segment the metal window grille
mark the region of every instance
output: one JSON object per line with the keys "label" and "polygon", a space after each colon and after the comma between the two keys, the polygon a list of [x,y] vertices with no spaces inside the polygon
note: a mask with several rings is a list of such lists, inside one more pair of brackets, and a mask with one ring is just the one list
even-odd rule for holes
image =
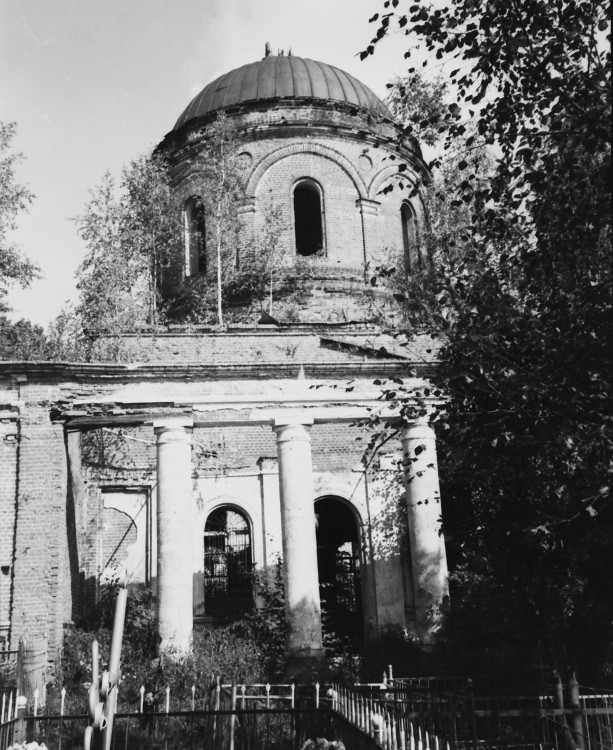
{"label": "metal window grille", "polygon": [[251,606],[253,591],[251,534],[247,520],[237,511],[225,507],[213,512],[209,517],[205,526],[204,539],[204,595],[206,615],[222,621],[234,619]]}

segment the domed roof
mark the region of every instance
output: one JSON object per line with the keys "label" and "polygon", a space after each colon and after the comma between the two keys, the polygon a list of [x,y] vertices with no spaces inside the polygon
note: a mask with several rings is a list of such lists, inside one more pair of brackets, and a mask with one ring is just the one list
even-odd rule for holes
{"label": "domed roof", "polygon": [[216,110],[250,102],[274,100],[282,98],[327,100],[347,103],[369,111],[375,115],[391,118],[391,113],[379,98],[367,87],[354,77],[334,66],[308,59],[292,56],[278,56],[270,55],[259,61],[244,65],[220,76],[206,86],[191,102],[179,118],[173,129],[178,129],[190,120],[204,116]]}

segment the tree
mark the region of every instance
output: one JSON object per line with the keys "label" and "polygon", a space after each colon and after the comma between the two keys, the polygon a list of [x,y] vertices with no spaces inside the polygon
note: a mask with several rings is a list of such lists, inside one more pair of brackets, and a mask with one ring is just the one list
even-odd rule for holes
{"label": "tree", "polygon": [[[363,57],[373,53],[378,42],[397,26],[415,43],[405,54],[410,60],[417,46],[450,65],[456,99],[448,108],[444,161],[454,154],[462,178],[450,199],[451,209],[468,208],[470,213],[460,252],[450,262],[437,263],[423,293],[431,303],[430,330],[445,337],[437,381],[448,402],[438,420],[441,442],[441,473],[446,494],[445,526],[455,541],[450,547],[459,570],[485,579],[519,608],[557,679],[566,681],[575,697],[576,674],[587,678],[601,669],[613,637],[613,590],[608,572],[613,561],[613,511],[610,492],[613,427],[611,416],[611,312],[610,67],[608,7],[602,2],[493,2],[462,0],[443,7],[415,0],[404,12],[398,0],[385,0],[383,14],[372,16],[379,29]],[[490,143],[497,155],[488,174],[478,174],[470,155]],[[398,409],[410,417],[409,401],[396,397]]]}
{"label": "tree", "polygon": [[432,146],[438,145],[444,124],[448,118],[448,112],[445,102],[448,86],[440,75],[430,81],[424,78],[419,72],[415,71],[404,77],[397,76],[387,85],[388,93],[386,100],[396,120],[404,125],[404,134],[410,134],[417,138],[419,142]]}
{"label": "tree", "polygon": [[15,178],[15,167],[21,158],[21,154],[11,153],[11,146],[16,130],[16,123],[0,123],[0,313],[7,310],[5,299],[9,286],[15,283],[25,287],[36,277],[38,270],[36,266],[20,254],[19,250],[9,237],[10,232],[16,227],[16,216],[26,209],[34,197],[27,187],[18,183]]}
{"label": "tree", "polygon": [[100,185],[91,191],[85,210],[76,220],[79,233],[87,247],[87,254],[77,272],[77,276],[81,299],[76,311],[85,329],[94,333],[109,330],[125,330],[159,324],[165,317],[163,292],[169,293],[174,288],[178,274],[177,264],[182,256],[182,233],[180,208],[171,188],[166,165],[161,157],[146,155],[124,167],[118,189],[110,174],[105,175]]}
{"label": "tree", "polygon": [[202,203],[204,211],[205,241],[207,260],[215,270],[215,281],[212,285],[210,273],[200,274],[187,280],[174,308],[173,314],[199,323],[206,321],[212,308],[216,308],[217,323],[223,327],[226,316],[223,311],[231,307],[239,308],[239,315],[248,315],[250,303],[255,300],[262,300],[272,285],[271,277],[279,259],[280,238],[283,230],[280,207],[271,200],[269,204],[260,206],[264,217],[262,228],[247,246],[240,209],[246,204],[245,170],[240,158],[240,141],[235,123],[221,111],[208,127],[202,151],[195,156],[194,173],[191,189]]}
{"label": "tree", "polygon": [[0,360],[30,361],[35,360],[49,360],[49,349],[47,339],[43,328],[23,319],[13,323],[5,315],[0,315]]}
{"label": "tree", "polygon": [[220,113],[214,123],[210,126],[201,163],[202,177],[202,190],[206,208],[205,212],[209,219],[208,226],[208,235],[214,241],[217,279],[217,310],[218,324],[223,327],[223,317],[222,294],[224,276],[239,268],[240,258],[238,207],[244,202],[245,192],[243,173],[239,164],[235,129],[224,113]]}

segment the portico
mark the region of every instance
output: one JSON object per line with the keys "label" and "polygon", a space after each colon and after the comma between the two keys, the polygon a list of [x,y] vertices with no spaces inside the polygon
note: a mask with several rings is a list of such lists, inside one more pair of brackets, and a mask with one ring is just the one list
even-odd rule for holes
{"label": "portico", "polygon": [[[220,417],[220,403],[191,404],[191,416],[170,416],[152,420],[156,441],[158,560],[158,618],[162,648],[188,649],[191,641],[194,605],[194,554],[191,546],[196,508],[192,444],[195,431],[220,429],[238,424],[266,426],[274,433],[276,456],[267,460],[268,472],[260,476],[270,496],[271,481],[277,484],[279,541],[276,547],[283,555],[283,571],[289,638],[290,669],[302,674],[318,664],[323,655],[321,617],[314,505],[316,498],[312,457],[312,431],[315,425],[335,424],[350,425],[363,418],[372,402],[370,398],[346,400],[331,406],[325,393],[315,399],[304,384],[294,381],[287,386],[287,394],[301,392],[304,397],[292,408],[261,404],[243,412],[244,418]],[[403,459],[410,555],[408,570],[413,590],[416,634],[425,642],[431,641],[440,622],[439,610],[448,595],[446,555],[441,528],[441,511],[434,429],[425,418],[402,425],[399,438]],[[271,561],[261,546],[255,570],[270,566]],[[269,508],[267,520],[261,526],[265,534],[275,530],[274,513]],[[366,550],[365,565],[378,565],[373,550]],[[355,482],[367,482],[362,473]],[[306,404],[304,398],[308,394],[311,402]]]}

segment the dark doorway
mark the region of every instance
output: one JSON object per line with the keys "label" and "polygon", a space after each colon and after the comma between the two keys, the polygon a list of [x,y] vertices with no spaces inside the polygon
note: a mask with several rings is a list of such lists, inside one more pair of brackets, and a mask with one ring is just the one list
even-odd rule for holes
{"label": "dark doorway", "polygon": [[318,187],[313,183],[307,181],[297,184],[294,190],[294,208],[296,251],[298,255],[307,256],[321,254],[323,250],[323,236],[321,196]]}
{"label": "dark doorway", "polygon": [[251,533],[247,519],[236,510],[226,507],[216,509],[210,514],[205,525],[204,538],[204,598],[205,616],[216,622],[228,622],[240,617],[251,608],[253,602],[252,561]]}
{"label": "dark doorway", "polygon": [[326,497],[315,501],[315,512],[317,520],[317,529],[316,533],[320,592],[325,630],[354,639],[360,639],[363,634],[363,620],[360,575],[360,544],[358,523],[355,514],[342,499],[334,497]]}

